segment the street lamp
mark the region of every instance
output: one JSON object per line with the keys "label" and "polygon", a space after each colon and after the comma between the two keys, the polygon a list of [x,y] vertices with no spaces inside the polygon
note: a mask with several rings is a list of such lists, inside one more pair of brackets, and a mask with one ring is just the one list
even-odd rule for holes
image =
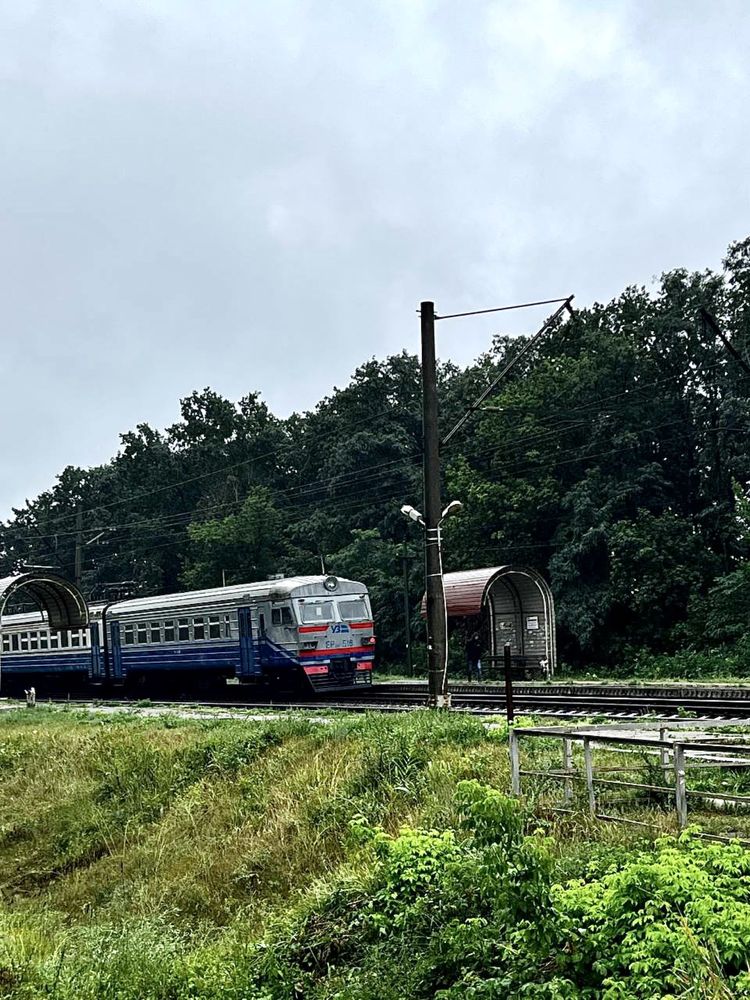
{"label": "street lamp", "polygon": [[455,500],[449,503],[443,511],[440,519],[439,526],[441,525],[444,520],[448,517],[458,513],[463,509],[463,505],[461,501]]}
{"label": "street lamp", "polygon": [[424,521],[421,513],[411,506],[405,504],[400,509],[402,514],[415,522],[424,526]]}
{"label": "street lamp", "polygon": [[[439,690],[429,692],[434,698],[435,706],[439,708],[450,708],[450,696],[447,691],[448,646],[447,637],[447,605],[443,582],[442,540],[441,533],[441,527],[446,518],[458,513],[463,509],[463,505],[458,499],[449,503],[442,512],[436,528],[432,529],[427,528],[422,514],[412,506],[404,504],[401,508],[401,512],[404,516],[426,528],[426,544],[436,544],[437,548],[440,583],[440,593],[442,598],[445,633],[445,641],[443,645],[443,662]],[[432,637],[428,635],[428,641],[432,641]],[[432,673],[429,680],[432,684]]]}

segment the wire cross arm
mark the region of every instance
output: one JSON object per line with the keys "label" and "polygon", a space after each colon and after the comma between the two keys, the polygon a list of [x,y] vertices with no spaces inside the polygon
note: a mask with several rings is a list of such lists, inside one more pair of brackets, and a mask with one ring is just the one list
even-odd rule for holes
{"label": "wire cross arm", "polygon": [[435,320],[442,320],[459,318],[517,310],[538,306],[570,303],[574,296],[550,299],[534,301],[511,305],[470,311],[453,314],[440,315],[436,313]]}
{"label": "wire cross arm", "polygon": [[[572,301],[575,296],[572,295],[562,300],[550,300],[555,303],[560,302],[562,303],[556,311],[549,316],[537,332],[524,346],[515,357],[510,360],[502,369],[496,377],[462,416],[444,438],[441,444],[446,445],[464,425],[475,411],[481,407],[483,402],[494,392],[498,385],[515,366],[542,338],[565,311],[573,315]],[[452,317],[439,317],[443,318],[454,318]]]}
{"label": "wire cross arm", "polygon": [[[545,300],[540,300],[527,302],[505,306],[483,309],[451,314],[440,315],[436,313],[434,315],[434,320],[442,320],[467,317],[523,309],[538,306],[570,302],[574,296],[570,296]],[[416,309],[417,314],[421,314],[421,309]]]}

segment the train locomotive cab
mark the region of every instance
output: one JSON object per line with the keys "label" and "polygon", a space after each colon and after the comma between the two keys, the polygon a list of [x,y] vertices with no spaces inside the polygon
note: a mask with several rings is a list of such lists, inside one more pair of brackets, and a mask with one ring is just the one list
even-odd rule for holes
{"label": "train locomotive cab", "polygon": [[319,585],[303,595],[294,597],[293,604],[297,625],[300,664],[307,680],[316,692],[371,684],[375,642],[372,613],[368,594],[364,585],[330,576]]}

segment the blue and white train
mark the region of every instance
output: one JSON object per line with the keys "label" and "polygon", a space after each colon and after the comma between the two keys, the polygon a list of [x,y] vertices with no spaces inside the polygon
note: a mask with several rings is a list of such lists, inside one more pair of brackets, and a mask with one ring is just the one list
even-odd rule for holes
{"label": "blue and white train", "polygon": [[375,645],[371,605],[365,584],[332,576],[289,578],[165,596],[146,597],[90,607],[90,626],[77,630],[52,631],[43,612],[5,615],[0,623],[0,676],[2,682],[39,683],[43,678],[136,687],[151,679],[163,681],[179,676],[203,680],[285,683],[302,678],[316,691],[338,690],[371,684]]}

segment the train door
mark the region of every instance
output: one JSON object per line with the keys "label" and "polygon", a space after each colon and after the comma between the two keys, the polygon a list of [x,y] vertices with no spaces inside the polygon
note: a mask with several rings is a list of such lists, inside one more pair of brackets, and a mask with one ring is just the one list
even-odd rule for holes
{"label": "train door", "polygon": [[117,682],[123,679],[122,650],[121,645],[120,622],[114,621],[109,624],[112,671],[112,680]]}
{"label": "train door", "polygon": [[98,680],[102,678],[103,672],[98,623],[91,623],[89,627],[90,631],[90,635],[91,655],[89,667],[89,679]]}
{"label": "train door", "polygon": [[240,607],[238,613],[240,656],[240,667],[239,674],[240,678],[248,678],[259,675],[261,671],[256,659],[252,633],[252,626],[251,609],[247,607]]}

